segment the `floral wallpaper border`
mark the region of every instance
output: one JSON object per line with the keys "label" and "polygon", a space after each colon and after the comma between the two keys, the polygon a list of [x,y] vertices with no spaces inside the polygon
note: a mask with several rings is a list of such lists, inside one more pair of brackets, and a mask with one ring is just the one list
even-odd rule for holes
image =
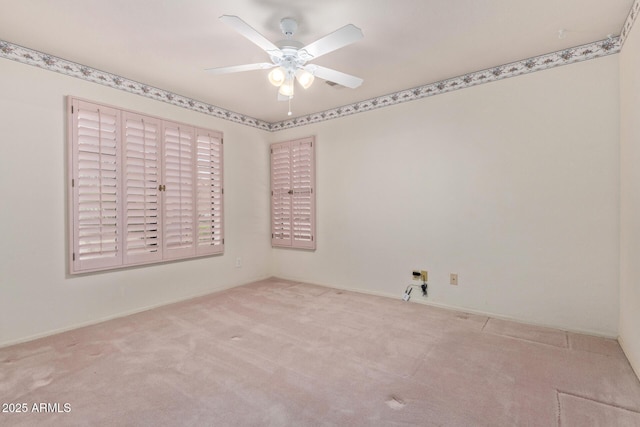
{"label": "floral wallpaper border", "polygon": [[324,111],[271,124],[271,131],[276,131],[342,117],[353,114],[432,96],[529,73],[618,53],[621,47],[620,38],[616,37],[601,41],[511,63],[414,88]]}
{"label": "floral wallpaper border", "polygon": [[530,58],[409,89],[328,110],[273,123],[267,122],[132,80],[4,41],[0,39],[0,57],[38,67],[136,94],[223,119],[268,131],[276,131],[334,119],[358,113],[453,91],[503,79],[618,53],[622,46],[640,12],[640,0],[635,0],[623,27],[620,36],[548,54]]}
{"label": "floral wallpaper border", "polygon": [[620,37],[621,41],[621,47],[624,43],[637,17],[640,12],[640,0],[636,0],[632,6],[628,16],[622,29]]}
{"label": "floral wallpaper border", "polygon": [[35,66],[69,76],[100,84],[157,100],[231,121],[266,130],[270,130],[270,123],[237,113],[203,102],[138,82],[113,74],[27,48],[0,40],[0,57]]}

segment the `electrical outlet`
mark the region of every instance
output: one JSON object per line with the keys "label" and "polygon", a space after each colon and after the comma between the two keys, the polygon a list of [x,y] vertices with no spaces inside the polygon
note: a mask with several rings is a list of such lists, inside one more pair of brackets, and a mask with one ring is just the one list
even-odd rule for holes
{"label": "electrical outlet", "polygon": [[241,257],[237,257],[235,263],[235,267],[237,268],[241,268],[242,266],[242,261]]}
{"label": "electrical outlet", "polygon": [[458,285],[458,274],[454,273],[451,273],[450,276],[450,285]]}
{"label": "electrical outlet", "polygon": [[428,271],[424,270],[421,270],[421,279],[423,282],[427,282],[428,280]]}

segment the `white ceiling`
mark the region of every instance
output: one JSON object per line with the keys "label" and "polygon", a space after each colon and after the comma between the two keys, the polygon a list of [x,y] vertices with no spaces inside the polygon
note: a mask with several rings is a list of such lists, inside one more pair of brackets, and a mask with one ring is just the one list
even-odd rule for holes
{"label": "white ceiling", "polygon": [[[307,90],[298,87],[292,103],[293,116],[301,116],[508,63],[605,39],[609,35],[619,35],[634,0],[283,0],[0,0],[0,39],[169,91],[268,122],[287,120],[287,103],[276,101],[277,89],[268,83],[266,70],[224,75],[207,75],[206,68],[270,61],[262,50],[217,19],[221,14],[237,15],[273,42],[283,39],[278,23],[283,16],[298,19],[299,28],[294,38],[305,45],[351,22],[363,30],[364,39],[317,59],[314,63],[363,78],[364,84],[356,89],[329,86],[319,79]],[[557,36],[560,29],[566,30],[564,39]]]}

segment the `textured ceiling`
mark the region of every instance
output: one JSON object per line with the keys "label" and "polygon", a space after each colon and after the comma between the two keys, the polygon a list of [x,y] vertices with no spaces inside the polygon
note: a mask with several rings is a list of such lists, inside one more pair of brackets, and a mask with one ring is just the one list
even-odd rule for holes
{"label": "textured ceiling", "polygon": [[[283,38],[279,28],[280,18],[293,16],[300,24],[294,39],[307,44],[349,23],[363,29],[364,39],[317,59],[314,63],[361,77],[365,82],[357,89],[330,86],[318,78],[308,90],[298,87],[292,103],[293,116],[302,116],[516,61],[602,40],[620,34],[634,0],[395,0],[294,0],[182,0],[0,0],[0,40],[49,54],[271,123],[287,119],[287,103],[276,101],[277,90],[267,82],[265,70],[226,75],[209,75],[203,69],[268,61],[268,55],[216,18],[224,14],[237,15],[273,42]],[[560,29],[564,29],[564,37],[557,36]]]}

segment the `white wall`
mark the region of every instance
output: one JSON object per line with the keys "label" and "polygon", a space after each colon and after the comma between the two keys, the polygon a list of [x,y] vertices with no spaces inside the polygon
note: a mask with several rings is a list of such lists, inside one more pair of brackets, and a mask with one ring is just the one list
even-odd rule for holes
{"label": "white wall", "polygon": [[620,341],[630,362],[640,378],[640,179],[640,29],[637,21],[627,38],[620,56],[621,137],[621,273],[620,296]]}
{"label": "white wall", "polygon": [[[107,318],[249,282],[269,276],[269,239],[268,158],[264,132],[88,82],[7,60],[0,60],[0,191],[2,198],[0,213],[0,346]],[[204,127],[223,131],[225,139],[225,254],[221,256],[73,277],[67,275],[66,197],[66,129],[65,98],[67,94]],[[235,257],[242,257],[242,268],[235,268]]]}
{"label": "white wall", "polygon": [[[0,226],[0,346],[259,279],[271,275],[348,288],[400,298],[413,268],[430,270],[430,303],[495,314],[524,321],[611,336],[618,334],[619,228],[619,121],[618,56],[611,56],[274,134],[264,132],[8,60],[0,61],[0,192],[3,196]],[[65,95],[76,96],[225,132],[225,176],[226,250],[223,256],[72,277],[66,275],[66,158]],[[308,135],[317,136],[318,249],[313,252],[269,248],[268,150],[265,143]],[[459,273],[460,286],[448,286],[448,273]],[[236,257],[242,257],[243,267],[237,270],[234,265]]]}
{"label": "white wall", "polygon": [[[617,55],[510,79],[270,135],[272,142],[308,135],[317,135],[317,251],[311,252],[280,249],[273,250],[273,275],[365,291],[400,298],[413,269],[428,269],[430,288],[429,302],[551,326],[611,336],[618,334],[619,230],[619,103]],[[459,287],[448,285],[451,272],[459,274]]]}

